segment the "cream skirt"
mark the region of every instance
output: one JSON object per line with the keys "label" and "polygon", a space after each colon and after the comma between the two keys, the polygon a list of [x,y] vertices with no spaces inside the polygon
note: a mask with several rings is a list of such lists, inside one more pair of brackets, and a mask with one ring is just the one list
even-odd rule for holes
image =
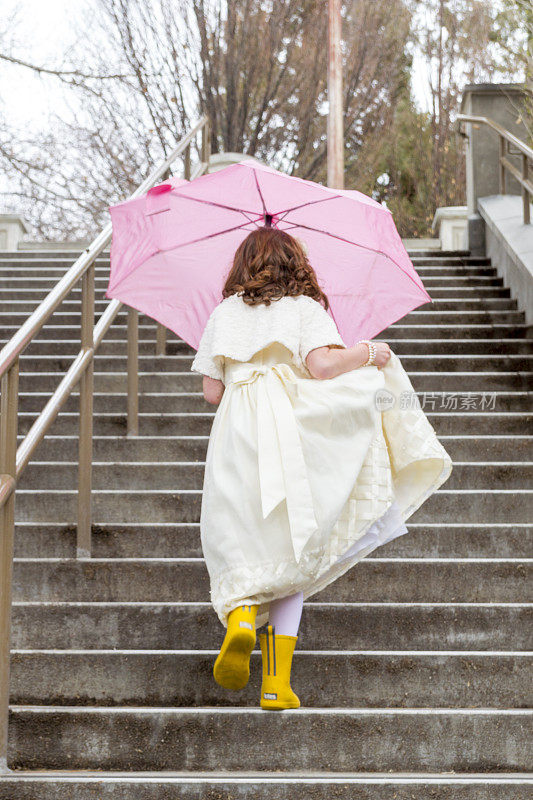
{"label": "cream skirt", "polygon": [[270,601],[302,590],[305,599],[323,589],[377,547],[407,532],[405,520],[448,478],[453,465],[418,402],[411,383],[395,352],[385,367],[366,366],[327,380],[315,380],[294,364],[291,351],[276,342],[257,353],[249,363],[225,358],[225,392],[214,419],[207,451],[200,523],[202,548],[210,578],[211,603],[225,628],[230,610],[243,603],[258,603],[257,628],[267,622]]}

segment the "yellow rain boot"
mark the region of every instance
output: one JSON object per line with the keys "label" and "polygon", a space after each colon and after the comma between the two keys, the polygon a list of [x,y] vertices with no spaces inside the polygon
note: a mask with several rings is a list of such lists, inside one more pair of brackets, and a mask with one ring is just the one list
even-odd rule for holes
{"label": "yellow rain boot", "polygon": [[262,680],[260,704],[262,708],[274,710],[300,707],[300,701],[298,697],[293,691],[290,685],[290,676],[293,653],[298,637],[289,635],[275,634],[275,627],[268,624],[266,632],[259,635],[262,658]]}
{"label": "yellow rain boot", "polygon": [[255,621],[258,607],[257,605],[239,605],[228,614],[226,634],[218,656],[214,664],[213,673],[216,682],[225,688],[235,690],[242,689],[248,682],[250,673],[249,666],[250,655],[255,645],[256,639]]}

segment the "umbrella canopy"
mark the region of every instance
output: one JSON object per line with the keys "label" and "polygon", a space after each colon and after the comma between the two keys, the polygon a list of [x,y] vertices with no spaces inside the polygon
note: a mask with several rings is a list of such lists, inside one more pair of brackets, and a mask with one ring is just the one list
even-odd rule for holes
{"label": "umbrella canopy", "polygon": [[210,313],[222,299],[222,289],[238,246],[251,231],[266,224],[295,236],[306,244],[309,261],[317,273],[318,283],[330,301],[330,312],[347,347],[362,338],[370,339],[415,308],[431,300],[404,247],[389,210],[359,191],[331,189],[314,182],[293,177],[247,159],[192,181],[173,178],[149,190],[145,196],[109,207],[113,230],[111,250],[111,272],[105,297],[118,299],[168,327],[196,349]]}

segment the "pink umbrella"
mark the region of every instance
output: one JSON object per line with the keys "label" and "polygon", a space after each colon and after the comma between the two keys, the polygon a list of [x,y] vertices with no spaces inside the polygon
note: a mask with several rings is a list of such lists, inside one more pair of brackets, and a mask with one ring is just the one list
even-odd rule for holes
{"label": "pink umbrella", "polygon": [[347,346],[362,338],[372,338],[416,307],[431,300],[402,243],[389,210],[358,191],[332,189],[310,181],[290,176],[247,159],[191,181],[173,178],[149,190],[147,195],[109,207],[113,229],[110,278],[105,297],[116,298],[168,327],[196,349],[209,315],[222,298],[222,289],[238,245],[253,230],[266,224],[287,232],[304,242],[321,287],[330,300],[330,312]]}

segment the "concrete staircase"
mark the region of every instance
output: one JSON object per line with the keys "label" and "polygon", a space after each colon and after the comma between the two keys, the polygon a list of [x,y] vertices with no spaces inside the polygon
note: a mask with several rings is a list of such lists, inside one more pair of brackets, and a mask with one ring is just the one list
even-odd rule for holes
{"label": "concrete staircase", "polygon": [[[265,712],[258,708],[261,666],[259,648],[252,655],[252,679],[241,693],[226,692],[213,681],[211,668],[225,633],[208,601],[208,577],[201,555],[198,525],[204,459],[214,409],[203,401],[200,377],[189,372],[192,350],[170,333],[167,357],[155,357],[155,323],[140,316],[140,437],[126,439],[126,313],[121,313],[95,361],[94,559],[74,559],[78,396],[72,396],[25,473],[17,492],[9,762],[14,774],[0,779],[0,799],[148,800],[154,798],[288,800],[423,800],[524,800],[532,794],[531,757],[531,523],[532,515],[531,384],[533,344],[517,306],[489,261],[464,252],[416,253],[411,255],[435,303],[417,309],[379,336],[390,343],[408,371],[425,410],[455,464],[450,480],[409,520],[410,533],[377,552],[305,604],[291,679],[303,707],[295,711]],[[78,350],[78,298],[65,303],[22,357],[20,434],[27,430]],[[77,255],[46,252],[0,254],[0,338],[7,341]],[[97,316],[104,310],[108,261],[97,261]]]}

